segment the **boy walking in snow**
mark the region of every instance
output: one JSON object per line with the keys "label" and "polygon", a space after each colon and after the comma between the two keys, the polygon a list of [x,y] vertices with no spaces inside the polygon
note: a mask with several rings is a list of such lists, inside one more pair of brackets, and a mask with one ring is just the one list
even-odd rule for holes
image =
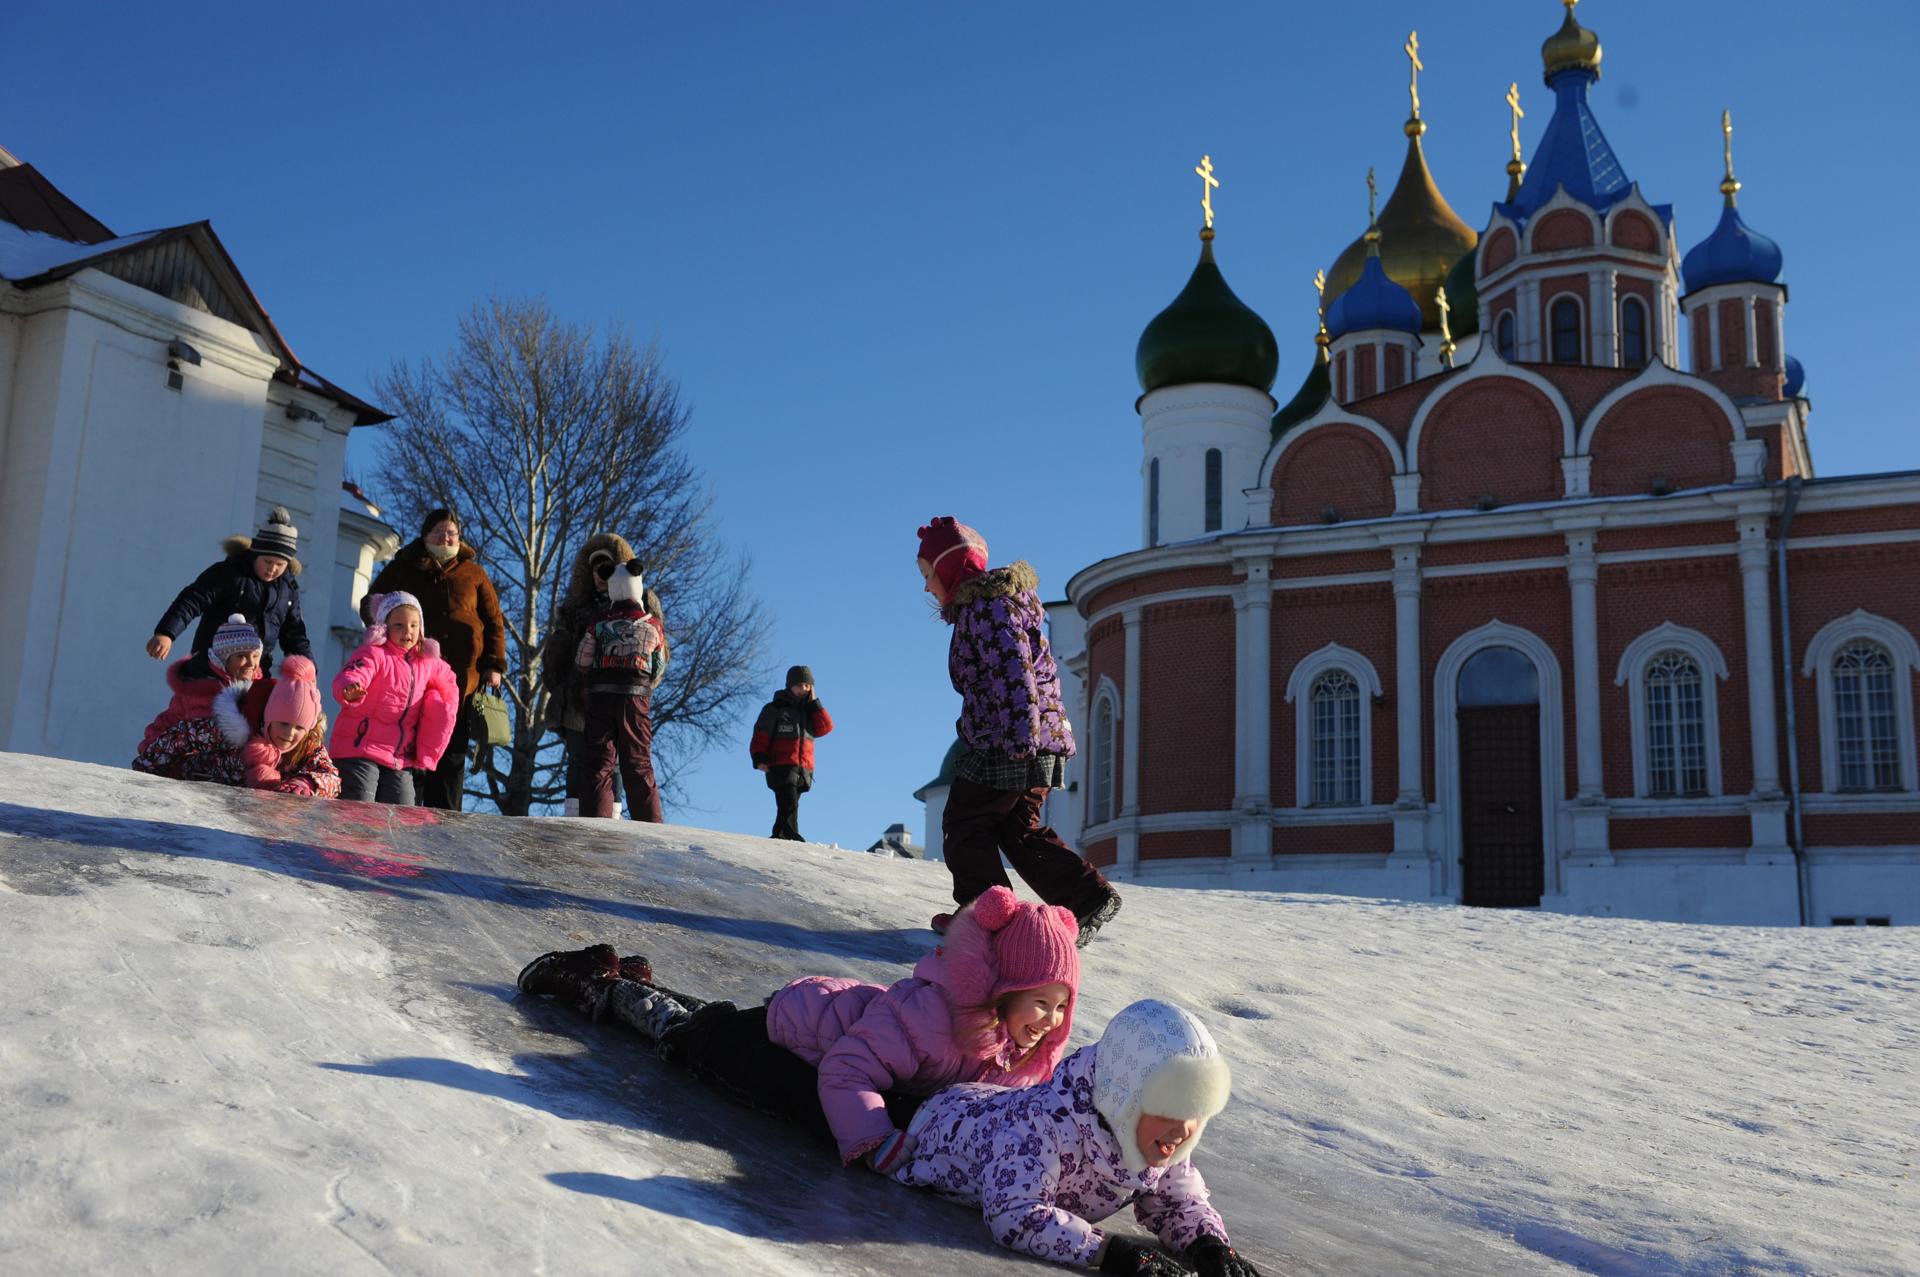
{"label": "boy walking in snow", "polygon": [[815,695],[813,674],[809,666],[795,665],[788,670],[786,684],[759,713],[749,747],[754,767],[765,774],[776,801],[776,817],[770,836],[776,839],[803,841],[797,826],[799,796],[812,787],[814,759],[812,739],[831,733],[834,723]]}

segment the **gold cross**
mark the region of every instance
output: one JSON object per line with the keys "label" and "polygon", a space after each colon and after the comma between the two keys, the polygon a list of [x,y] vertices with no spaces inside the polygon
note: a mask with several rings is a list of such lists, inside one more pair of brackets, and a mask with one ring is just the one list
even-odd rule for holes
{"label": "gold cross", "polygon": [[1412,118],[1419,119],[1418,74],[1424,68],[1418,53],[1419,48],[1417,36],[1417,31],[1411,31],[1403,50],[1410,59],[1410,93]]}
{"label": "gold cross", "polygon": [[1317,270],[1313,280],[1313,284],[1316,290],[1316,310],[1324,316],[1324,294],[1326,282],[1324,270]]}
{"label": "gold cross", "polygon": [[1730,205],[1734,203],[1736,195],[1742,184],[1734,176],[1731,139],[1733,130],[1729,110],[1723,110],[1722,127],[1724,142],[1725,175],[1719,188]]}
{"label": "gold cross", "polygon": [[1377,195],[1377,188],[1374,169],[1370,165],[1367,175],[1367,184],[1369,192],[1369,226],[1371,227],[1376,221],[1375,207]]}
{"label": "gold cross", "polygon": [[1211,230],[1214,217],[1211,201],[1211,191],[1221,184],[1213,175],[1213,166],[1209,155],[1204,155],[1201,164],[1193,171],[1203,179],[1203,198],[1201,202],[1205,218],[1205,228]]}
{"label": "gold cross", "polygon": [[1513,159],[1521,161],[1522,153],[1519,125],[1525,114],[1520,105],[1517,82],[1512,82],[1505,99],[1510,108],[1512,120],[1511,135]]}
{"label": "gold cross", "polygon": [[1436,293],[1436,304],[1439,314],[1439,323],[1442,342],[1440,349],[1440,357],[1445,366],[1452,367],[1456,347],[1450,334],[1449,317],[1450,309],[1444,286],[1440,286]]}

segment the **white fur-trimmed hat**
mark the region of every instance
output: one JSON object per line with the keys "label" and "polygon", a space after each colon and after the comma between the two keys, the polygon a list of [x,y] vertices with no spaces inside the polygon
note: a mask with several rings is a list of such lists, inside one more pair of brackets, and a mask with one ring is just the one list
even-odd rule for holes
{"label": "white fur-trimmed hat", "polygon": [[1231,1091],[1230,1070],[1211,1034],[1191,1013],[1171,1003],[1146,999],[1129,1005],[1112,1018],[1097,1044],[1093,1103],[1115,1134],[1128,1169],[1138,1174],[1148,1167],[1136,1144],[1137,1124],[1142,1114],[1194,1120],[1201,1126],[1173,1157],[1175,1163],[1188,1159],[1197,1146],[1206,1121],[1224,1108]]}

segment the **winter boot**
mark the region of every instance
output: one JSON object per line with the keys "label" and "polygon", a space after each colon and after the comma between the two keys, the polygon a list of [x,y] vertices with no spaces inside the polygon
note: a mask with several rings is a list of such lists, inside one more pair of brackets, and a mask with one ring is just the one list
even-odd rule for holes
{"label": "winter boot", "polygon": [[618,975],[622,979],[649,984],[654,982],[653,971],[646,957],[639,955],[621,957],[618,964]]}
{"label": "winter boot", "polygon": [[953,919],[953,914],[944,912],[934,915],[931,921],[931,928],[936,934],[944,937],[947,933]]}
{"label": "winter boot", "polygon": [[1104,889],[1104,897],[1086,911],[1076,914],[1079,928],[1075,946],[1084,948],[1091,940],[1096,932],[1119,912],[1123,901],[1118,892],[1108,885]]}
{"label": "winter boot", "polygon": [[603,1001],[595,1017],[609,1016],[623,1022],[656,1045],[670,1028],[690,1015],[684,1006],[663,992],[647,984],[626,980],[613,980],[605,985]]}
{"label": "winter boot", "polygon": [[541,956],[523,968],[516,981],[521,992],[559,997],[583,1010],[594,1011],[601,991],[596,987],[618,976],[619,958],[612,946],[603,944],[576,951],[554,951]]}

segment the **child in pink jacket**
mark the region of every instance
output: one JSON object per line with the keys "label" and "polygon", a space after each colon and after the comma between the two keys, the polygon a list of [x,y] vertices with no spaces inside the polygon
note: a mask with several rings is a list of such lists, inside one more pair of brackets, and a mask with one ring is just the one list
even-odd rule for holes
{"label": "child in pink jacket", "polygon": [[325,747],[326,723],[312,660],[303,656],[285,657],[278,677],[251,682],[236,681],[214,698],[209,716],[179,721],[160,733],[135,756],[134,770],[175,778],[255,788],[303,796],[338,797],[341,780]]}
{"label": "child in pink jacket", "polygon": [[844,1163],[861,1158],[882,1174],[892,1171],[909,1148],[903,1125],[920,1098],[958,1081],[1025,1087],[1049,1077],[1066,1048],[1079,977],[1076,922],[1068,909],[1019,901],[1007,887],[992,887],[956,914],[942,945],[919,961],[912,976],[886,988],[841,977],[805,976],[776,991],[765,1006],[741,1010],[726,1002],[705,1003],[652,985],[652,972],[643,958],[619,959],[610,945],[542,956],[521,972],[518,985],[524,992],[559,995],[599,1017],[611,1013],[657,1043],[661,1054],[742,1101],[834,1137]]}
{"label": "child in pink jacket", "polygon": [[235,612],[215,632],[208,648],[175,662],[166,669],[166,680],[172,693],[169,704],[146,728],[138,749],[145,751],[165,732],[178,723],[211,717],[216,697],[234,683],[249,685],[260,677],[263,646],[258,630],[241,615]]}
{"label": "child in pink jacket", "polygon": [[414,804],[412,769],[431,771],[437,766],[452,736],[460,702],[459,685],[451,667],[439,657],[437,642],[424,638],[422,608],[414,595],[398,591],[380,597],[371,610],[375,622],[333,683],[333,691],[343,707],[329,746],[342,776],[342,798],[410,806]]}

